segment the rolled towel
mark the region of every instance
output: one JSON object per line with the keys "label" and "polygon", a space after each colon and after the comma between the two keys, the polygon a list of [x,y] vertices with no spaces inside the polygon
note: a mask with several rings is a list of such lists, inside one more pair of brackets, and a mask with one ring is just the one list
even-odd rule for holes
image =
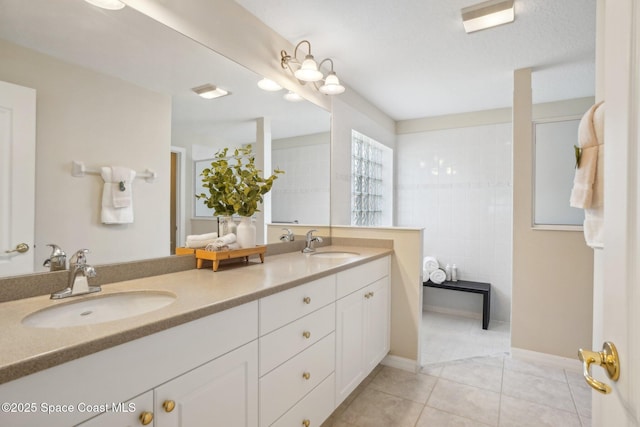
{"label": "rolled towel", "polygon": [[206,247],[210,246],[215,250],[219,250],[224,248],[228,248],[230,244],[236,243],[236,235],[232,233],[229,233],[225,235],[216,239],[214,242]]}
{"label": "rolled towel", "polygon": [[209,251],[213,251],[232,250],[241,249],[241,248],[240,244],[236,242],[231,242],[233,243],[225,244],[221,245],[216,243],[212,243],[208,244],[205,248],[205,250]]}
{"label": "rolled towel", "polygon": [[429,278],[432,282],[436,284],[440,284],[444,282],[446,279],[446,273],[441,269],[436,269],[430,273]]}
{"label": "rolled towel", "polygon": [[423,270],[425,277],[428,277],[431,272],[439,268],[439,264],[436,258],[432,256],[426,256],[423,260]]}
{"label": "rolled towel", "polygon": [[210,243],[214,243],[218,236],[217,232],[213,232],[211,233],[207,233],[199,235],[188,235],[186,238],[186,242],[185,247],[194,249],[198,248],[202,248],[206,247]]}

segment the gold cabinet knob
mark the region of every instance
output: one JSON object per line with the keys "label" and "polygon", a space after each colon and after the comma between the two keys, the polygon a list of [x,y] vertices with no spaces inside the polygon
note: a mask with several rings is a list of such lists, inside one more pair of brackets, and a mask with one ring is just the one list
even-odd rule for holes
{"label": "gold cabinet knob", "polygon": [[303,301],[306,304],[310,304],[311,302],[311,298],[309,297],[305,297],[304,296]]}
{"label": "gold cabinet knob", "polygon": [[151,412],[145,411],[141,413],[139,417],[140,423],[143,425],[149,425],[153,420],[153,413]]}
{"label": "gold cabinet knob", "polygon": [[310,420],[306,419],[302,421],[302,425],[305,427],[310,427],[311,423]]}
{"label": "gold cabinet knob", "polygon": [[374,292],[372,290],[370,293],[371,298],[372,297],[374,296]]}
{"label": "gold cabinet knob", "polygon": [[309,339],[311,335],[312,334],[308,331],[304,331],[302,334],[304,338]]}
{"label": "gold cabinet knob", "polygon": [[305,380],[309,380],[311,375],[310,374],[309,372],[304,372],[303,375],[302,375]]}
{"label": "gold cabinet knob", "polygon": [[364,296],[367,300],[368,299],[371,297],[369,293],[365,293]]}
{"label": "gold cabinet knob", "polygon": [[162,405],[163,409],[168,413],[173,411],[175,407],[175,401],[171,400],[165,400]]}

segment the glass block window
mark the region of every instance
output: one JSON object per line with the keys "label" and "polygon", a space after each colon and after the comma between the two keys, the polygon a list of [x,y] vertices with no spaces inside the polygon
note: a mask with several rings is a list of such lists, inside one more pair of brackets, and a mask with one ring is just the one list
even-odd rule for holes
{"label": "glass block window", "polygon": [[376,141],[352,129],[352,167],[351,225],[358,226],[378,226],[383,225],[383,212],[385,205],[383,193],[385,187],[383,182],[385,151],[389,149]]}

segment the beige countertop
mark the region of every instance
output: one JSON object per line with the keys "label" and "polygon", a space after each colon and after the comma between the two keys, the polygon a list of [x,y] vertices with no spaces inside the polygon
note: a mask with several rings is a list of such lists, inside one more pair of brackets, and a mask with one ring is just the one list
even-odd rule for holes
{"label": "beige countertop", "polygon": [[[53,301],[46,295],[0,303],[0,384],[145,336],[224,310],[228,309],[336,272],[391,254],[392,250],[387,248],[336,245],[319,248],[317,252],[336,251],[357,252],[356,256],[338,259],[319,258],[296,252],[268,256],[262,265],[258,259],[251,259],[248,265],[228,265],[215,272],[210,268],[196,269],[103,285],[102,292]],[[22,319],[33,312],[58,304],[64,304],[81,299],[96,298],[113,293],[143,290],[158,290],[176,294],[176,301],[167,306],[152,312],[119,320],[90,325],[59,328],[36,328],[23,325]]]}

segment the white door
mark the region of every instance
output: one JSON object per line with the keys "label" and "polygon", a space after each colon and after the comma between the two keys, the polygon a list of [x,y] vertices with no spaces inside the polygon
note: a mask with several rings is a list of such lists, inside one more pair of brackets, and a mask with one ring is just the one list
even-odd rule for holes
{"label": "white door", "polygon": [[636,0],[604,1],[605,13],[604,59],[600,60],[604,68],[605,136],[605,220],[604,249],[595,253],[596,268],[594,294],[594,350],[600,351],[603,341],[611,341],[617,348],[620,361],[620,377],[616,383],[606,376],[602,368],[593,365],[592,374],[596,379],[610,385],[613,390],[610,394],[593,393],[593,406],[592,423],[594,427],[614,426],[619,427],[640,425],[640,292],[640,145],[640,6],[640,2]]}
{"label": "white door", "polygon": [[31,273],[34,267],[34,250],[33,252],[35,211],[34,207],[35,177],[35,152],[36,90],[0,81],[0,277]]}

